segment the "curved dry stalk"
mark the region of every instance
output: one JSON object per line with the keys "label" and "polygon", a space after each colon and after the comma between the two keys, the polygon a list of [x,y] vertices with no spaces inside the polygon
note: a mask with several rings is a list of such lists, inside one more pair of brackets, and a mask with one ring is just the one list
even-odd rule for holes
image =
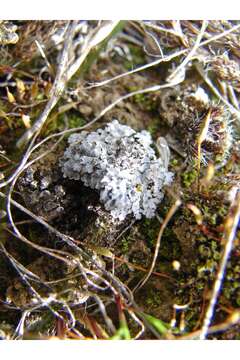
{"label": "curved dry stalk", "polygon": [[[189,49],[184,49],[179,51],[178,51],[173,54],[164,57],[153,61],[147,64],[137,67],[137,68],[127,72],[123,73],[111,78],[98,83],[92,84],[86,87],[87,88],[91,88],[98,87],[106,85],[111,82],[117,80],[121,78],[147,69],[158,65],[163,62],[168,62],[179,56],[184,55],[189,52]],[[220,38],[224,37],[240,28],[240,24],[233,26],[231,29],[227,30],[220,34],[213,36],[209,39],[199,43],[199,48],[206,45],[209,45],[210,43],[220,39]]]}
{"label": "curved dry stalk", "polygon": [[[144,26],[154,30],[158,32],[164,32],[175,36],[181,39],[182,41],[183,36],[184,36],[182,32],[181,31],[177,31],[173,29],[170,29],[162,27],[161,26],[150,23],[144,22],[143,24]],[[141,21],[140,24],[141,26]]]}
{"label": "curved dry stalk", "polygon": [[93,296],[95,300],[98,305],[100,311],[103,317],[109,332],[112,336],[116,331],[116,330],[115,326],[113,324],[112,320],[110,318],[107,314],[105,306],[103,302],[100,298],[99,296],[95,295]]}
{"label": "curved dry stalk", "polygon": [[[44,220],[33,213],[17,202],[11,198],[11,203],[19,209],[37,221],[42,225],[47,228],[47,230],[53,233],[74,250],[82,256],[88,260],[90,260],[93,265],[99,270],[100,270],[102,274],[108,278],[110,282],[109,282],[104,278],[92,271],[88,269],[85,271],[92,275],[93,275],[99,279],[106,283],[107,286],[117,293],[113,286],[115,286],[121,293],[125,295],[129,302],[131,303],[132,301],[131,291],[118,279],[109,272],[102,267],[95,261],[93,257],[76,245],[76,244],[73,238],[60,232],[50,225]],[[79,266],[81,271],[83,271],[84,267],[82,267],[80,261],[76,257],[72,259],[75,261],[76,265]],[[6,195],[0,192],[0,197],[4,198],[8,197]],[[91,285],[93,284],[91,281]],[[89,283],[89,278],[88,281]]]}
{"label": "curved dry stalk", "polygon": [[[11,205],[13,202],[11,195],[16,181],[18,177],[16,177],[11,184],[7,197],[5,194],[4,196],[7,200],[6,205],[6,209],[8,216],[8,218],[12,227],[14,232],[13,235],[20,239],[23,242],[29,245],[37,250],[64,262],[69,265],[72,263],[66,258],[70,256],[69,255],[63,251],[49,248],[41,246],[32,242],[29,240],[23,235],[21,233],[18,229],[13,219],[11,209]],[[37,215],[35,220],[39,221],[40,219]],[[0,193],[0,196],[2,196],[4,194]],[[62,255],[64,256],[59,256]]]}
{"label": "curved dry stalk", "polygon": [[[33,213],[22,205],[10,198],[10,203],[26,214],[31,217],[39,223],[44,226],[51,232],[53,233],[63,241],[65,242],[71,247],[79,252],[81,251],[79,247],[75,244],[74,239],[73,239],[69,236],[63,234],[50,225],[44,220]],[[49,248],[47,248],[37,245],[38,247],[27,239],[21,236],[23,236],[16,228],[17,232],[16,235],[20,237],[25,242],[41,251],[46,252],[49,254],[52,253]],[[6,195],[1,192],[0,193],[0,197],[1,197],[5,199],[7,198],[7,195]],[[59,250],[53,250],[55,253],[60,252],[64,254],[66,256],[66,253],[62,252]],[[66,257],[64,258],[60,258],[60,260],[64,260],[65,262],[67,261]]]}
{"label": "curved dry stalk", "polygon": [[110,35],[120,22],[121,21],[110,21],[106,23],[102,25],[102,24],[97,28],[93,35],[91,33],[89,41],[87,42],[86,43],[81,56],[67,69],[67,81],[73,76],[83,63],[86,58],[92,49],[102,42],[104,40]]}
{"label": "curved dry stalk", "polygon": [[229,84],[227,84],[227,88],[229,96],[229,98],[232,104],[236,109],[240,109],[240,105],[236,95],[233,87]]}
{"label": "curved dry stalk", "polygon": [[69,59],[72,48],[73,37],[78,23],[77,21],[70,21],[65,35],[65,39],[60,62],[50,95],[48,102],[43,112],[38,119],[31,128],[26,131],[17,142],[17,148],[22,146],[31,139],[33,135],[40,132],[42,127],[46,121],[50,113],[57,103],[61,96],[63,91],[66,84],[72,77],[80,67],[83,63],[92,49],[94,48],[111,34],[114,29],[119,23],[119,21],[111,21],[105,24],[100,26],[94,34],[89,37],[83,47],[81,56],[72,64],[69,65]]}
{"label": "curved dry stalk", "polygon": [[192,58],[195,52],[196,52],[200,45],[201,40],[203,37],[206,29],[208,25],[208,21],[204,20],[202,23],[201,29],[194,44],[194,45],[188,54],[182,62],[174,71],[168,78],[167,81],[171,82],[172,81],[180,76],[181,79],[183,72],[184,74],[183,78],[185,78],[185,73],[184,69],[188,63]]}
{"label": "curved dry stalk", "polygon": [[[154,85],[150,87],[143,89],[134,91],[123,96],[119,98],[102,110],[99,115],[88,124],[89,126],[98,120],[102,117],[109,111],[119,103],[131,97],[136,95],[143,94],[150,92],[154,92],[177,85],[182,81],[180,80],[179,80],[172,82],[159,85]],[[76,131],[78,130],[77,128],[75,129],[66,130],[65,133],[68,133],[74,131],[72,130]]]}
{"label": "curved dry stalk", "polygon": [[147,69],[157,65],[163,62],[167,62],[177,57],[185,54],[188,50],[189,49],[183,49],[185,50],[181,50],[175,53],[156,60],[147,64],[140,66],[135,69],[129,71],[118,75],[109,79],[104,80],[101,82],[91,84],[85,87],[87,89],[95,88],[96,87],[100,87],[106,85],[111,82],[119,79],[124,77]]}
{"label": "curved dry stalk", "polygon": [[13,181],[14,179],[23,168],[25,165],[31,153],[31,149],[32,149],[34,144],[37,137],[37,135],[35,135],[32,140],[23,156],[23,157],[20,162],[20,163],[16,169],[13,173],[14,174],[10,175],[8,179],[0,183],[0,189],[5,187]]}
{"label": "curved dry stalk", "polygon": [[[20,233],[20,232],[16,226],[12,216],[11,208],[12,192],[13,194],[15,184],[18,178],[24,170],[35,162],[39,160],[50,153],[58,144],[61,140],[61,137],[51,148],[39,156],[28,163],[17,173],[15,177],[11,183],[8,193],[7,198],[6,208],[9,220],[12,227],[14,231],[13,235],[17,237],[22,241],[36,249],[47,254],[67,263],[68,264],[72,263],[71,262],[67,260],[67,255],[65,252],[61,251],[55,249],[55,250],[45,247],[43,247],[33,243]],[[65,255],[63,256],[65,257],[61,256],[60,255]]]}
{"label": "curved dry stalk", "polygon": [[[30,283],[27,278],[26,273],[21,269],[25,269],[27,272],[31,272],[22,266],[24,265],[19,264],[16,259],[13,258],[11,254],[9,254],[2,243],[0,241],[0,246],[3,252],[12,265],[15,270],[20,277],[21,280],[35,297],[35,299],[36,299],[40,302],[41,306],[47,306],[47,307],[53,314],[55,316],[59,318],[63,319],[61,315],[51,307],[45,299],[43,299],[41,295],[34,288]],[[32,273],[35,277],[36,277],[36,275]]]}
{"label": "curved dry stalk", "polygon": [[[208,334],[213,334],[218,332],[222,332],[227,330],[233,326],[239,324],[240,320],[240,314],[239,310],[235,310],[231,315],[229,315],[227,319],[223,322],[219,324],[214,325],[209,327],[208,332]],[[182,340],[186,340],[199,339],[199,336],[201,332],[201,330],[197,330],[193,332],[186,335],[184,335],[177,339]]]}
{"label": "curved dry stalk", "polygon": [[16,328],[13,336],[12,339],[16,340],[22,337],[24,333],[24,323],[27,317],[28,315],[29,317],[30,311],[28,310],[24,310],[22,314],[20,319]]}
{"label": "curved dry stalk", "polygon": [[197,70],[203,79],[210,89],[217,97],[221,101],[228,107],[230,112],[233,114],[237,115],[240,120],[240,111],[238,107],[236,108],[234,104],[234,106],[227,100],[226,100],[214,85],[208,76],[206,75],[202,66],[199,62],[198,64],[195,65],[195,66]]}
{"label": "curved dry stalk", "polygon": [[147,49],[146,50],[146,46],[143,47],[145,53],[149,56],[155,57],[157,58],[161,57],[159,58],[164,58],[164,55],[161,47],[155,36],[151,33],[147,31],[146,32],[146,33],[153,41],[159,52],[159,55],[149,53]]}
{"label": "curved dry stalk", "polygon": [[165,229],[172,217],[177,210],[181,204],[181,203],[180,199],[177,199],[168,212],[160,228],[160,230],[157,239],[154,254],[153,259],[149,270],[147,274],[137,285],[134,289],[133,292],[134,292],[144,286],[145,283],[147,282],[151,275],[153,271],[156,264],[156,262],[160,246],[162,236]]}
{"label": "curved dry stalk", "polygon": [[145,328],[144,324],[136,315],[132,310],[128,309],[128,312],[129,314],[135,321],[140,327],[140,329],[138,333],[134,336],[134,340],[136,340],[140,338],[143,334],[144,333],[146,328]]}
{"label": "curved dry stalk", "polygon": [[65,35],[65,39],[61,56],[56,76],[51,90],[50,97],[47,103],[43,112],[38,119],[31,128],[26,131],[23,136],[19,139],[17,143],[17,147],[20,147],[30,140],[35,133],[38,133],[45,122],[48,116],[56,104],[60,97],[64,89],[65,81],[65,73],[68,65],[69,57],[69,53],[71,48],[73,36],[77,25],[77,21],[69,21],[67,25],[67,30]]}
{"label": "curved dry stalk", "polygon": [[204,119],[203,123],[201,127],[199,135],[197,139],[197,165],[198,177],[199,179],[200,172],[202,155],[201,154],[201,150],[202,144],[206,139],[208,133],[209,127],[211,120],[211,115],[212,109],[210,108],[207,114]]}
{"label": "curved dry stalk", "polygon": [[237,229],[238,224],[240,220],[240,192],[239,190],[232,205],[225,223],[225,229],[223,237],[224,243],[225,241],[224,249],[217,274],[212,293],[211,297],[205,316],[201,330],[200,329],[199,339],[204,340],[207,336],[209,327],[213,318],[214,312],[224,279],[227,263],[229,259],[233,246],[236,235]]}
{"label": "curved dry stalk", "polygon": [[42,283],[45,285],[37,275],[33,273],[25,267],[12,256],[6,249],[4,245],[0,241],[0,246],[1,250],[11,263],[14,264],[14,268],[16,269],[20,276],[21,279],[24,275],[24,277],[36,282]]}

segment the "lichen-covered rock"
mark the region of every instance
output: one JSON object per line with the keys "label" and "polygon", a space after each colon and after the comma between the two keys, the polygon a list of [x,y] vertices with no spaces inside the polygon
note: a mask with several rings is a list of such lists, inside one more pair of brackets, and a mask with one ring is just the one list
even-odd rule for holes
{"label": "lichen-covered rock", "polygon": [[146,131],[137,132],[128,126],[119,124],[118,120],[114,120],[103,129],[99,129],[95,132],[83,132],[79,134],[74,134],[69,137],[69,146],[66,150],[63,157],[60,162],[64,176],[76,180],[80,180],[87,186],[100,192],[100,201],[103,203],[106,210],[110,211],[113,218],[121,220],[125,219],[127,215],[133,214],[136,219],[140,219],[144,214],[148,219],[154,216],[157,207],[163,197],[162,187],[171,183],[173,174],[167,170],[168,160],[165,153],[159,158],[156,157],[154,149],[151,147],[152,141],[150,134]]}

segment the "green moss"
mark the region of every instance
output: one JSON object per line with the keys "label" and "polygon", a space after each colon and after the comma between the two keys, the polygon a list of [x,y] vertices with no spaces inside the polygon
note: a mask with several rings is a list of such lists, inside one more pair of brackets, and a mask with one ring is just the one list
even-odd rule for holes
{"label": "green moss", "polygon": [[[65,120],[66,113],[62,113],[56,117],[54,114],[51,120],[48,124],[46,135],[53,132],[65,129],[66,125],[66,118]],[[80,127],[86,124],[86,121],[80,116],[78,112],[70,110],[67,114],[67,120],[68,128],[75,128]]]}
{"label": "green moss", "polygon": [[78,113],[71,113],[70,117],[69,115],[68,118],[68,124],[69,128],[73,128],[80,127],[84,125],[85,125],[86,122],[81,116],[80,117]]}
{"label": "green moss", "polygon": [[148,126],[147,129],[153,137],[156,135],[159,129],[159,120],[158,118],[154,118]]}
{"label": "green moss", "polygon": [[[151,95],[147,94],[137,94],[133,96],[133,102],[137,104],[142,106],[140,107],[144,110],[148,111],[152,111],[152,112],[157,110],[157,106],[158,106],[156,99]],[[156,126],[156,120],[153,122],[155,123],[154,125]]]}
{"label": "green moss", "polygon": [[205,258],[210,258],[212,254],[211,251],[211,249],[203,244],[201,244],[198,249],[198,251],[201,256]]}
{"label": "green moss", "polygon": [[125,254],[129,252],[130,244],[130,239],[127,237],[123,237],[121,243],[121,250],[123,254]]}
{"label": "green moss", "polygon": [[141,224],[140,229],[141,233],[143,234],[148,245],[152,247],[155,245],[159,230],[159,226],[160,226],[159,222],[156,217],[152,219],[144,219]]}
{"label": "green moss", "polygon": [[[239,306],[240,308],[240,290],[237,291],[236,302],[237,306]],[[239,284],[238,285],[239,287]]]}
{"label": "green moss", "polygon": [[34,337],[43,335],[48,336],[51,331],[51,329],[54,329],[55,323],[55,319],[53,315],[50,311],[46,311],[45,313],[41,314],[41,316],[36,316],[35,320],[34,317],[29,325],[27,337],[34,335]]}
{"label": "green moss", "polygon": [[154,308],[158,307],[162,302],[160,294],[160,292],[157,292],[156,289],[151,289],[147,292],[146,296],[147,295],[146,299],[146,303],[149,307]]}
{"label": "green moss", "polygon": [[173,159],[170,161],[170,165],[172,165],[174,167],[179,165],[179,163],[178,159]]}
{"label": "green moss", "polygon": [[182,179],[184,187],[188,188],[196,181],[198,174],[197,170],[195,169],[190,170],[192,171],[187,171],[182,174]]}
{"label": "green moss", "polygon": [[138,46],[129,44],[129,48],[132,60],[125,60],[123,64],[123,65],[126,69],[127,70],[131,70],[136,66],[144,65],[146,62],[145,57],[145,53],[144,53],[142,48]]}
{"label": "green moss", "polygon": [[[151,112],[157,115],[158,106],[158,102],[157,98],[154,94],[148,93],[150,94],[143,94],[139,93],[141,94],[136,94],[132,96],[131,101],[139,106],[141,110]],[[157,117],[154,117],[147,129],[147,130],[151,132],[151,128],[154,128],[159,127],[159,118]],[[142,89],[136,86],[128,85],[125,87],[127,92],[134,92]]]}

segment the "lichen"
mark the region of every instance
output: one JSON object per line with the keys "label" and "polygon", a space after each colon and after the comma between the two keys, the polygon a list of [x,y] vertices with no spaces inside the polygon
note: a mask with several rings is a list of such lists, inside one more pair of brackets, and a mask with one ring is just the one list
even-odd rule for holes
{"label": "lichen", "polygon": [[95,132],[85,132],[71,135],[69,139],[69,146],[66,150],[63,157],[60,162],[64,177],[76,180],[81,180],[85,186],[98,190],[100,194],[100,200],[103,204],[106,210],[111,212],[112,217],[121,221],[125,219],[127,215],[133,215],[136,219],[140,219],[143,215],[150,219],[155,215],[156,209],[163,197],[162,187],[171,183],[173,174],[167,170],[168,163],[169,159],[166,159],[166,154],[162,154],[157,158],[153,149],[151,135],[146,131],[137,132],[128,126],[119,124],[118,120],[114,120],[103,129],[99,129]]}
{"label": "lichen", "polygon": [[19,39],[18,35],[16,34],[17,28],[17,26],[10,22],[1,20],[0,23],[0,45],[15,44]]}

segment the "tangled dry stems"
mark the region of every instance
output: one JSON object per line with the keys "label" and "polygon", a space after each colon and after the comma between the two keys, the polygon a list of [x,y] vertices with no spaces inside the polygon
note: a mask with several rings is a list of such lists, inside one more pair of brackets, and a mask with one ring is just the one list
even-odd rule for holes
{"label": "tangled dry stems", "polygon": [[[162,63],[166,63],[185,55],[185,57],[167,79],[165,83],[130,92],[122,96],[103,109],[95,118],[85,125],[77,128],[67,129],[50,135],[37,143],[40,132],[50,113],[59,100],[64,89],[69,81],[83,63],[87,56],[93,48],[107,38],[118,24],[114,22],[106,25],[100,25],[97,30],[86,39],[85,52],[79,57],[70,63],[70,56],[72,52],[74,34],[78,22],[68,22],[65,34],[65,41],[63,45],[61,58],[47,105],[35,124],[28,130],[18,142],[18,147],[32,139],[25,151],[19,164],[12,174],[5,180],[0,183],[0,188],[5,189],[8,185],[7,196],[1,191],[0,196],[6,200],[6,209],[9,221],[12,227],[12,233],[16,238],[40,252],[68,264],[76,266],[79,272],[76,276],[83,276],[85,283],[93,289],[89,295],[93,297],[107,329],[107,336],[114,336],[116,328],[108,314],[106,306],[107,301],[114,302],[116,298],[120,298],[125,311],[130,315],[139,328],[133,338],[140,338],[148,327],[156,337],[160,337],[158,333],[141,314],[140,310],[134,300],[133,292],[111,272],[104,269],[99,264],[83,246],[76,245],[76,240],[60,232],[38,216],[12,198],[18,178],[31,166],[49,154],[63,139],[65,135],[86,129],[93,125],[109,111],[122,102],[137,95],[160,91],[164,89],[174,87],[184,81],[186,69],[189,62],[196,58],[198,49],[227,36],[240,28],[239,24],[214,36],[207,34],[208,22],[203,22],[201,28],[198,32],[193,46],[166,56],[161,53],[160,58],[145,65],[95,84],[91,84],[86,88],[100,87],[122,78],[145,70]],[[2,242],[1,249],[17,272],[23,282],[34,296],[34,301],[21,308],[22,315],[13,337],[18,338],[23,337],[25,320],[33,311],[48,308],[56,318],[64,322],[68,331],[74,330],[76,323],[74,312],[66,301],[64,301],[60,294],[53,293],[44,299],[35,288],[33,284],[39,283],[51,289],[51,283],[44,281],[17,261],[6,249]],[[233,324],[232,320],[211,328],[210,326],[213,316],[218,296],[222,286],[226,267],[236,234],[236,229],[240,215],[240,197],[238,193],[229,212],[225,228],[225,244],[223,253],[209,305],[204,318],[202,328],[195,334],[189,334],[188,337],[195,336],[205,340],[207,334]],[[70,248],[73,253],[41,246],[26,238],[19,229],[12,214],[12,205],[41,225],[49,232],[53,234]],[[201,64],[197,64],[196,67],[206,83],[219,100],[229,107],[230,111],[239,116],[239,109],[234,90],[230,100],[226,99],[212,83]],[[178,198],[162,223],[159,233],[151,266],[147,275],[141,282],[141,287],[148,281],[155,267],[162,234],[169,221],[181,203]],[[48,150],[34,158],[35,151],[40,149],[44,144],[53,139],[57,139],[54,145]],[[157,27],[148,23],[146,26],[161,32],[171,32],[178,37],[182,35],[166,28]],[[56,304],[61,305],[61,311],[56,311]],[[78,332],[79,339],[85,337]],[[106,298],[101,297],[103,293],[107,293]],[[88,267],[89,261],[93,269]],[[54,282],[65,280],[60,278]],[[205,35],[208,39],[202,41]],[[65,316],[61,315],[63,309]]]}

